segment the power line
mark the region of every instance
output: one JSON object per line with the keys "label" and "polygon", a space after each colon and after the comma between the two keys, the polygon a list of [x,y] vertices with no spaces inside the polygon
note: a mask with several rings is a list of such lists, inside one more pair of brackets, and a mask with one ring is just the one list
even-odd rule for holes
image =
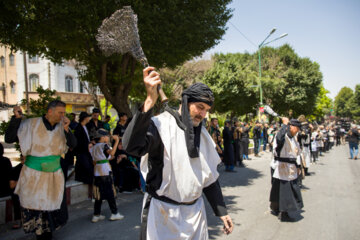
{"label": "power line", "polygon": [[242,36],[249,42],[254,46],[257,48],[258,46],[254,43],[248,38],[247,39],[246,35],[241,32],[233,23],[229,21],[229,22]]}

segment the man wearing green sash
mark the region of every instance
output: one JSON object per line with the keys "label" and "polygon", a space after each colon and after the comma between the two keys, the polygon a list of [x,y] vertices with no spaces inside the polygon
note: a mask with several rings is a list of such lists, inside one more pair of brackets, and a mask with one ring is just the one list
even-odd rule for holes
{"label": "man wearing green sash", "polygon": [[61,156],[67,152],[68,147],[73,148],[76,146],[76,139],[69,129],[70,120],[65,117],[65,110],[66,104],[58,99],[49,103],[47,108],[47,112],[44,116],[36,118],[24,119],[20,107],[14,107],[14,115],[11,120],[5,135],[5,141],[8,143],[18,141],[20,146],[21,152],[27,158],[21,172],[18,183],[14,192],[19,195],[22,212],[23,229],[27,233],[35,233],[38,239],[52,239],[52,232],[65,224],[68,217],[65,196],[65,183],[64,174],[61,168],[60,161]]}

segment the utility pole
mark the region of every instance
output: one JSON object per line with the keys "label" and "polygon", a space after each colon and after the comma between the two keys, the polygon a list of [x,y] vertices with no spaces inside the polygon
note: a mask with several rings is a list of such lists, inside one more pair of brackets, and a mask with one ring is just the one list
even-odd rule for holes
{"label": "utility pole", "polygon": [[48,87],[50,91],[51,89],[51,77],[50,64],[50,60],[48,63]]}
{"label": "utility pole", "polygon": [[30,112],[29,103],[29,99],[28,84],[27,69],[26,52],[23,52],[24,71],[25,90],[26,100],[27,104],[26,102],[26,112],[28,113]]}

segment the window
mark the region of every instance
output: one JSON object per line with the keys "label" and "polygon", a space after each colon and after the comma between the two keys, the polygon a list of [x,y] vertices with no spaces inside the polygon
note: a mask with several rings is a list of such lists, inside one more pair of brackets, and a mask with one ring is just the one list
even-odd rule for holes
{"label": "window", "polygon": [[30,86],[28,87],[30,87],[30,91],[35,92],[36,90],[39,86],[39,75],[35,74],[31,74],[29,77]]}
{"label": "window", "polygon": [[29,55],[29,59],[28,62],[31,63],[39,63],[39,57],[36,55],[33,56]]}
{"label": "window", "polygon": [[0,58],[1,63],[1,67],[5,67],[5,58],[6,57],[2,56]]}
{"label": "window", "polygon": [[10,66],[14,66],[15,64],[15,58],[13,54],[11,54],[13,53],[9,54],[9,58]]}
{"label": "window", "polygon": [[65,79],[65,91],[68,92],[73,92],[73,78],[70,76],[66,76]]}
{"label": "window", "polygon": [[11,92],[11,94],[15,94],[15,83],[12,79],[10,82]]}
{"label": "window", "polygon": [[83,84],[80,80],[79,83],[79,91],[80,93],[84,93],[84,82]]}

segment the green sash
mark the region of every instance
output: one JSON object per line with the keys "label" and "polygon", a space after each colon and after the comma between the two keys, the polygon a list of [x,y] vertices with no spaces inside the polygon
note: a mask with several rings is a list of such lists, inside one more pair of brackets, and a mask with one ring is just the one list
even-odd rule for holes
{"label": "green sash", "polygon": [[109,160],[105,159],[107,160],[104,160],[96,161],[96,164],[100,164],[109,163]]}
{"label": "green sash", "polygon": [[28,155],[26,158],[25,164],[26,166],[35,170],[41,171],[44,172],[55,172],[61,168],[60,163],[60,155],[55,155],[39,157]]}

